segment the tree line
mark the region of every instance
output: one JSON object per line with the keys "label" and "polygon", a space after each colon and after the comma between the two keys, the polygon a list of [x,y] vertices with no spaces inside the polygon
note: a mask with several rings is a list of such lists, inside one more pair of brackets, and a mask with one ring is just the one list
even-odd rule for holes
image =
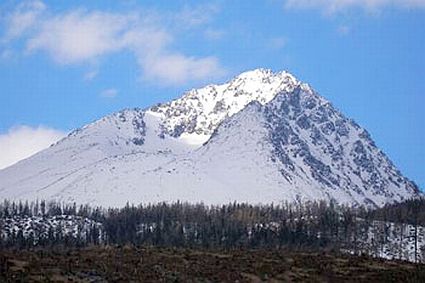
{"label": "tree line", "polygon": [[[288,247],[296,249],[348,251],[356,254],[389,255],[402,259],[413,259],[405,252],[409,248],[414,248],[414,261],[425,257],[420,240],[423,231],[421,225],[425,225],[425,200],[417,199],[373,209],[367,209],[363,207],[350,207],[331,202],[286,203],[278,205],[254,205],[235,203],[218,206],[208,206],[201,204],[191,204],[179,202],[169,204],[165,203],[135,206],[129,204],[122,208],[105,208],[45,201],[21,202],[3,201],[0,205],[0,244],[4,246],[28,247],[35,246],[69,245],[80,246],[98,244],[107,244],[122,245],[127,244],[169,247],[214,248],[275,248]],[[4,228],[10,221],[28,223],[21,219],[38,219],[38,224],[48,220],[55,225],[43,230],[43,224],[36,231],[26,232],[21,230],[28,229],[28,224],[22,224],[18,230],[11,229],[5,233]],[[74,226],[62,226],[73,219],[62,221],[51,221],[52,217],[63,216],[75,216],[78,223]],[[88,224],[83,219],[88,219],[101,225]],[[74,233],[66,233],[67,229],[73,229]],[[412,241],[415,246],[409,246]]]}

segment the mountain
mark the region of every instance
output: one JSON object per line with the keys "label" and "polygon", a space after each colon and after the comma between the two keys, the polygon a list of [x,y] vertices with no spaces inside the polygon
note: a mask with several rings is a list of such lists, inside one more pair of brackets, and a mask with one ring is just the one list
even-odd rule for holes
{"label": "mountain", "polygon": [[387,157],[375,144],[366,130],[347,118],[310,87],[286,72],[274,73],[270,70],[259,69],[243,73],[226,83],[219,85],[211,85],[185,93],[181,98],[145,109],[127,109],[105,117],[73,132],[59,142],[27,159],[0,171],[0,197],[11,199],[42,199],[110,206],[122,206],[128,203],[146,203],[183,201],[219,204],[236,201],[254,203],[280,203],[284,201],[335,200],[342,203],[381,206],[389,202],[400,201],[421,195],[415,184],[402,175]]}

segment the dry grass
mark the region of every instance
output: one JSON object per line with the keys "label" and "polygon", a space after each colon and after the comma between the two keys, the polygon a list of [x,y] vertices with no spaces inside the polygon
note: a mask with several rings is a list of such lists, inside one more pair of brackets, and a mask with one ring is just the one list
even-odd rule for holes
{"label": "dry grass", "polygon": [[339,256],[323,253],[311,253],[280,250],[236,250],[230,251],[154,248],[123,246],[125,247],[96,247],[80,249],[57,249],[53,250],[41,249],[32,251],[22,250],[0,250],[0,282],[185,282],[339,282],[425,282],[425,266],[402,262],[388,261],[363,257],[345,256]]}

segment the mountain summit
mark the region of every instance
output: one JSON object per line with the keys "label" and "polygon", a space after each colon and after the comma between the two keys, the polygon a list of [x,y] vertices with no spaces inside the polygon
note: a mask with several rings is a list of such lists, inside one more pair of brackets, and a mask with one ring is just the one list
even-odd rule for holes
{"label": "mountain summit", "polygon": [[169,201],[203,202],[207,204],[221,204],[235,201],[254,203],[280,203],[286,201],[335,200],[341,203],[378,206],[418,196],[420,192],[417,187],[400,173],[382,151],[378,149],[366,130],[347,118],[306,84],[302,83],[287,72],[274,73],[270,70],[259,69],[243,73],[226,83],[192,90],[175,100],[145,109],[124,110],[105,117],[73,132],[67,137],[47,149],[0,172],[0,197],[11,199],[51,199],[68,202],[86,203],[105,206],[122,206],[128,203],[151,203]]}

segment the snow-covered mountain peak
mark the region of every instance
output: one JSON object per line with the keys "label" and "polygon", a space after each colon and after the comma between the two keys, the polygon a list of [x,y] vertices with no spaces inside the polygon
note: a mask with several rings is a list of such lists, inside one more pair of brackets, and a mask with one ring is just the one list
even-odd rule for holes
{"label": "snow-covered mountain peak", "polygon": [[[162,139],[171,139],[190,146],[190,148],[200,146],[208,140],[213,132],[222,121],[245,108],[251,102],[256,101],[264,106],[279,94],[291,94],[299,87],[308,92],[314,93],[307,85],[301,83],[292,75],[285,71],[275,73],[268,69],[256,69],[251,71],[244,72],[223,84],[211,85],[198,89],[192,89],[179,98],[164,104],[159,104],[144,110],[137,108],[123,110],[104,117],[71,133],[70,138],[77,135],[80,139],[85,136],[99,137],[99,144],[114,144],[114,147],[105,146],[102,150],[114,150],[118,145],[135,147],[130,151],[140,151],[138,147],[144,143],[145,137],[145,123],[146,117],[156,117],[155,128],[155,135]],[[115,133],[111,136],[111,131]]]}
{"label": "snow-covered mountain peak", "polygon": [[236,76],[232,81],[238,80],[253,81],[259,83],[270,83],[270,82],[275,80],[279,80],[283,81],[288,79],[292,80],[294,84],[298,84],[298,81],[293,75],[286,71],[274,72],[270,69],[259,68],[252,70],[246,71]]}
{"label": "snow-covered mountain peak", "polygon": [[149,111],[160,117],[163,121],[163,127],[164,133],[170,136],[187,140],[190,143],[197,143],[200,145],[208,140],[216,127],[225,119],[233,115],[247,106],[251,101],[257,101],[263,105],[269,102],[279,93],[291,93],[298,87],[302,85],[296,78],[286,71],[275,73],[267,69],[257,69],[251,71],[245,72],[237,76],[228,82],[220,85],[209,85],[203,88],[191,90],[181,97],[166,104],[160,104],[149,109]]}
{"label": "snow-covered mountain peak", "polygon": [[420,195],[417,186],[399,172],[383,152],[378,149],[367,132],[353,121],[347,118],[311,88],[286,72],[275,73],[266,69],[258,69],[240,74],[228,82],[189,91],[181,97],[170,102],[145,109],[126,109],[107,116],[83,127],[49,148],[15,165],[0,171],[0,197],[14,199],[53,199],[72,202],[100,204],[106,206],[121,206],[128,202],[147,203],[178,200],[219,204],[237,201],[253,203],[279,203],[283,201],[324,200],[334,199],[342,203],[376,205],[402,200]]}

